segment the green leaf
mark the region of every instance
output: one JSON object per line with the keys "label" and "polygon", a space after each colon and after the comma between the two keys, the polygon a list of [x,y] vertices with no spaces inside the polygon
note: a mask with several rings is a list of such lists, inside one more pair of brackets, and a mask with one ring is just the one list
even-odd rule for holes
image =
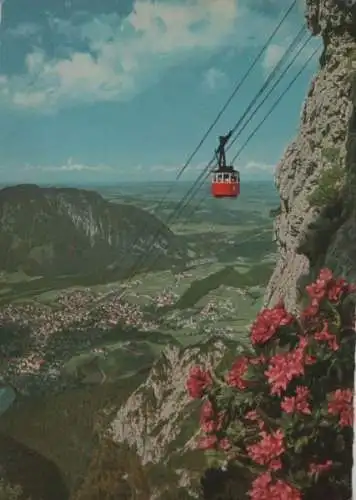
{"label": "green leaf", "polygon": [[303,449],[309,442],[309,436],[304,436],[302,437],[297,439],[294,444],[294,451],[299,454]]}

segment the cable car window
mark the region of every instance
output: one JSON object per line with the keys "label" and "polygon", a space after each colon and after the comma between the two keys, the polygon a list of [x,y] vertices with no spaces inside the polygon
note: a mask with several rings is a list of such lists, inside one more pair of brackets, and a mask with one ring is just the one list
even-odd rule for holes
{"label": "cable car window", "polygon": [[230,174],[224,174],[223,179],[224,177],[224,182],[226,182],[230,181]]}
{"label": "cable car window", "polygon": [[222,174],[218,174],[217,178],[217,182],[222,182],[223,180],[223,175]]}
{"label": "cable car window", "polygon": [[234,182],[238,181],[237,180],[237,179],[236,175],[232,175],[231,177],[231,181]]}

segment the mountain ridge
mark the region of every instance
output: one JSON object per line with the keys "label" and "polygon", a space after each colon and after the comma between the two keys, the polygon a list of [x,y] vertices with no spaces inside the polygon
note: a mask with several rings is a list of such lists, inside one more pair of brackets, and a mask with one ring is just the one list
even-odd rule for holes
{"label": "mountain ridge", "polygon": [[135,264],[138,258],[144,256],[151,246],[152,234],[159,235],[155,241],[155,255],[163,266],[173,262],[182,262],[187,255],[185,247],[174,233],[152,214],[134,206],[108,202],[98,192],[75,188],[40,187],[34,184],[24,184],[0,189],[0,236],[2,243],[0,253],[0,265],[3,271],[12,272],[22,271],[31,276],[44,274],[48,276],[87,274],[111,270],[122,274]]}

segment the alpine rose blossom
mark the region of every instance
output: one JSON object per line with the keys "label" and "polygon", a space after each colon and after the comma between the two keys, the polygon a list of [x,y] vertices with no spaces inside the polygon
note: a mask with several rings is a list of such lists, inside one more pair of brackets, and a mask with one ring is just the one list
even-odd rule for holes
{"label": "alpine rose blossom", "polygon": [[227,375],[227,382],[231,387],[235,387],[241,390],[247,389],[248,382],[243,379],[244,375],[247,373],[249,365],[249,359],[245,356],[241,356],[235,360],[234,364],[233,364],[231,369]]}
{"label": "alpine rose blossom", "polygon": [[328,269],[321,269],[318,277],[315,282],[311,283],[310,285],[306,286],[306,291],[311,299],[311,305],[313,306],[317,305],[318,306],[322,299],[326,297],[326,290],[329,284],[333,278],[332,272]]}
{"label": "alpine rose blossom", "polygon": [[319,306],[316,304],[312,304],[314,305],[310,305],[304,309],[301,313],[301,317],[303,320],[307,320],[314,319],[316,316],[319,310]]}
{"label": "alpine rose blossom", "polygon": [[310,365],[314,364],[317,360],[316,356],[312,356],[307,353],[307,349],[309,344],[309,339],[305,336],[299,336],[299,341],[295,353],[296,351],[296,356],[297,356],[302,360],[304,357],[304,361],[305,365]]}
{"label": "alpine rose blossom", "polygon": [[307,415],[311,415],[311,409],[308,400],[310,393],[309,389],[307,387],[299,386],[296,389],[296,395],[291,397],[285,397],[281,404],[281,409],[288,414],[293,413],[301,413]]}
{"label": "alpine rose blossom", "polygon": [[339,349],[339,345],[338,345],[336,336],[334,334],[330,333],[328,328],[328,324],[325,320],[324,322],[323,329],[319,332],[315,333],[314,336],[315,340],[319,341],[320,342],[326,342],[328,346],[331,350],[336,351]]}
{"label": "alpine rose blossom", "polygon": [[312,475],[318,474],[329,471],[332,467],[333,466],[333,462],[330,460],[328,460],[323,463],[318,463],[320,464],[315,463],[311,463],[309,466],[309,474]]}
{"label": "alpine rose blossom", "polygon": [[205,392],[212,384],[212,379],[210,373],[207,371],[202,370],[200,366],[196,366],[191,368],[188,379],[186,383],[186,387],[191,398],[196,399],[201,399]]}
{"label": "alpine rose blossom", "polygon": [[339,423],[340,427],[345,427],[353,425],[353,392],[349,389],[339,389],[330,394],[330,399],[328,405],[328,413],[332,415],[339,416]]}
{"label": "alpine rose blossom", "polygon": [[[351,445],[353,420],[353,393],[349,379],[352,374],[351,347],[355,334],[355,317],[353,304],[346,301],[349,293],[356,291],[356,287],[350,285],[342,278],[335,278],[329,269],[322,269],[315,281],[306,287],[310,305],[295,317],[288,313],[283,304],[261,310],[251,328],[250,337],[255,351],[238,354],[223,381],[220,375],[220,365],[217,377],[197,366],[191,370],[187,386],[192,398],[204,398],[200,416],[201,437],[199,447],[206,450],[226,451],[226,464],[237,462],[238,466],[245,466],[249,478],[247,497],[251,500],[301,500],[307,497],[328,496],[328,488],[333,491],[335,474],[345,497],[350,499],[349,460],[344,460],[338,447],[327,447],[328,439],[336,434],[342,434],[345,449]],[[327,368],[334,364],[338,371],[337,377]],[[312,439],[300,441],[302,437],[312,435]],[[240,493],[245,497],[246,489]]]}
{"label": "alpine rose blossom", "polygon": [[306,290],[311,299],[311,307],[318,307],[322,299],[327,298],[330,302],[337,303],[339,302],[343,294],[353,291],[354,287],[350,286],[344,278],[334,278],[332,271],[329,269],[325,268],[320,270],[319,275],[316,281],[306,287]]}
{"label": "alpine rose blossom", "polygon": [[214,433],[220,430],[222,426],[223,417],[223,413],[216,414],[214,410],[213,406],[209,400],[202,405],[200,416],[200,424],[201,428],[205,433],[209,434]]}
{"label": "alpine rose blossom", "polygon": [[247,452],[250,458],[259,465],[265,465],[272,470],[279,470],[282,466],[280,460],[280,456],[285,452],[284,439],[284,435],[281,429],[269,434],[263,430],[260,434],[262,440],[253,445],[247,446]]}
{"label": "alpine rose blossom", "polygon": [[248,493],[251,499],[252,500],[302,500],[301,492],[289,484],[281,480],[277,480],[276,482],[273,482],[271,474],[267,472],[261,474],[253,481],[251,490]]}
{"label": "alpine rose blossom", "polygon": [[219,441],[219,439],[214,435],[209,435],[207,436],[203,436],[198,439],[198,443],[197,444],[199,449],[202,450],[206,450],[217,449],[221,450],[226,451],[230,450],[231,446],[231,445],[227,438],[224,438]]}
{"label": "alpine rose blossom", "polygon": [[304,359],[303,352],[297,348],[294,351],[276,355],[271,357],[268,368],[265,372],[265,375],[271,388],[271,395],[281,395],[282,391],[285,391],[290,381],[294,378],[304,374]]}
{"label": "alpine rose blossom", "polygon": [[283,304],[279,304],[273,308],[268,308],[261,310],[251,328],[251,341],[253,345],[260,344],[264,344],[274,336],[279,327],[291,324],[294,320],[294,317],[286,311]]}

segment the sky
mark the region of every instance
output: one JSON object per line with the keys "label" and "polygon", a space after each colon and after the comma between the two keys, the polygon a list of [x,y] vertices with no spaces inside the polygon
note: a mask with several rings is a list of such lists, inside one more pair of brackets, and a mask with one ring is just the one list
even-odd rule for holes
{"label": "sky", "polygon": [[[88,183],[113,184],[126,182],[173,181],[211,125],[290,4],[283,0],[32,0],[0,0],[1,9],[0,38],[0,183]],[[310,82],[318,67],[318,57],[315,57],[260,129],[241,151],[235,164],[244,179],[272,179],[274,169],[284,150],[297,131],[302,104]],[[264,52],[243,86],[238,91],[221,117],[186,169],[180,180],[195,179],[211,159],[219,136],[226,133],[234,126],[258,92],[304,22],[303,2],[300,0]],[[234,156],[293,77],[300,69],[320,40],[312,39],[299,56],[261,109],[240,131],[240,135],[228,154]]]}

